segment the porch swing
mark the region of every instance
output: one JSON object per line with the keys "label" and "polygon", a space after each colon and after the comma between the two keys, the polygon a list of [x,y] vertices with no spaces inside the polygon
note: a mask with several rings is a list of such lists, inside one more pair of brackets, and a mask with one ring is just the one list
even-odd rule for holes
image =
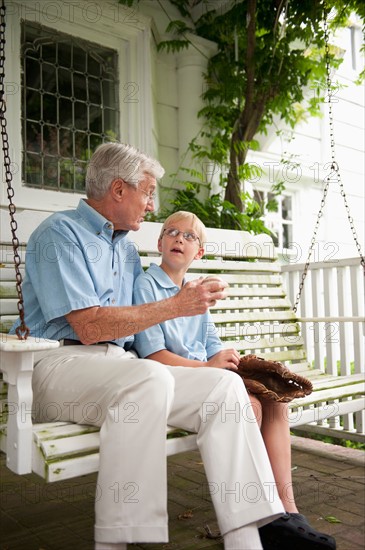
{"label": "porch swing", "polygon": [[[50,424],[32,424],[30,412],[32,405],[31,381],[33,368],[33,352],[42,350],[53,349],[59,346],[59,342],[32,338],[25,323],[21,283],[19,241],[16,234],[18,227],[15,217],[16,210],[13,200],[14,195],[5,112],[5,1],[1,1],[0,14],[0,119],[4,158],[5,177],[8,191],[11,234],[11,243],[16,276],[17,308],[21,323],[15,336],[2,333],[0,346],[4,379],[8,386],[8,415],[6,428],[0,428],[7,436],[0,438],[1,449],[7,454],[7,466],[16,473],[23,474],[33,471],[48,481],[66,479],[98,471],[99,434],[95,427],[64,422],[54,422]],[[216,246],[217,257],[198,262],[193,276],[218,272],[231,284],[231,300],[225,300],[226,311],[222,314],[219,309],[214,318],[227,338],[232,334],[232,326],[243,327],[247,321],[249,329],[260,323],[268,328],[260,337],[261,346],[268,350],[266,356],[273,359],[296,363],[296,372],[307,374],[308,364],[306,360],[304,347],[298,334],[295,312],[300,299],[330,181],[327,180],[312,242],[294,310],[285,297],[279,265],[274,261],[273,244],[267,235],[253,236],[241,231],[208,229],[208,240]],[[326,384],[307,398],[304,405],[292,402],[290,421],[291,426],[301,425],[342,414],[359,412],[365,408],[364,399],[365,392],[363,376],[331,379],[325,376]],[[146,222],[136,235],[144,267],[156,260],[154,251],[161,225]],[[170,438],[170,431],[168,427],[167,455],[184,451],[196,449],[196,435],[184,433],[184,437]],[[343,187],[340,183],[350,223],[363,267],[365,263],[351,218]],[[256,351],[254,338],[248,342],[243,339],[237,342],[237,349]],[[238,241],[243,245],[243,252],[233,261],[230,246],[235,247]],[[327,82],[331,98],[330,86],[328,44],[327,26]],[[13,316],[16,312],[12,301],[5,313]],[[330,118],[331,143],[334,149],[332,112]],[[344,399],[340,408],[331,404],[338,399]],[[253,301],[259,313],[250,313]],[[332,165],[339,175],[333,152]],[[284,345],[286,351],[280,351]]]}

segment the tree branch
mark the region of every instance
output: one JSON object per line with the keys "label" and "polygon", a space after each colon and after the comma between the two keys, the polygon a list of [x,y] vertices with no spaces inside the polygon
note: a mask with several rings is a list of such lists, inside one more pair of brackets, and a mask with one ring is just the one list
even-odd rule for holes
{"label": "tree branch", "polygon": [[247,7],[247,43],[246,66],[247,83],[245,97],[245,104],[251,105],[254,97],[255,69],[255,64],[254,57],[256,45],[256,0],[248,0]]}

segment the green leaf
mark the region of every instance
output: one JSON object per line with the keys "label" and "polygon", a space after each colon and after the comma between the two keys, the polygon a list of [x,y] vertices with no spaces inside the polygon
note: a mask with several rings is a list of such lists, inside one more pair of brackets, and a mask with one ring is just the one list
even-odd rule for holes
{"label": "green leaf", "polygon": [[276,199],[272,198],[273,199],[268,200],[266,204],[266,210],[269,212],[277,212],[278,210],[278,202]]}
{"label": "green leaf", "polygon": [[161,41],[157,46],[157,51],[166,50],[168,54],[170,52],[174,53],[178,52],[188,47],[190,43],[186,40],[170,40],[168,41]]}
{"label": "green leaf", "polygon": [[118,0],[120,4],[128,6],[128,7],[132,7],[133,3],[137,3],[140,1],[138,0]]}
{"label": "green leaf", "polygon": [[168,33],[173,31],[179,34],[182,34],[186,32],[192,32],[193,30],[192,28],[187,26],[183,21],[179,20],[171,20],[166,29],[167,34]]}
{"label": "green leaf", "polygon": [[324,518],[327,522],[332,523],[342,523],[342,521],[333,516],[325,516]]}

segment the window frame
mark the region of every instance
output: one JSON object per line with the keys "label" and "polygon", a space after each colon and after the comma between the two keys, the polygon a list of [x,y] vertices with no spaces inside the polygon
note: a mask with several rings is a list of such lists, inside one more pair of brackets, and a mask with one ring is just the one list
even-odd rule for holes
{"label": "window frame", "polygon": [[[84,193],[85,171],[87,164],[86,151],[93,151],[96,146],[95,142],[100,142],[104,133],[104,140],[108,140],[106,131],[111,130],[116,137],[120,136],[119,98],[115,95],[119,93],[118,54],[115,49],[106,48],[94,42],[77,39],[72,35],[55,31],[39,24],[23,20],[21,24],[22,28],[22,100],[21,104],[23,149],[22,160],[22,175],[24,183],[27,187],[55,190],[62,192]],[[106,99],[102,106],[104,93],[111,93],[111,102]],[[93,127],[92,114],[97,113],[97,127]],[[109,57],[107,66],[100,67],[105,56]],[[72,65],[80,59],[83,64],[82,68]],[[102,68],[105,77],[100,80],[97,75]],[[86,59],[92,62],[92,67],[86,68]],[[98,53],[97,59],[89,55],[94,51]],[[25,38],[28,46],[24,51],[23,44]],[[72,49],[67,49],[70,42],[74,42]],[[56,54],[58,67],[54,67]],[[82,173],[77,174],[78,167],[82,169]],[[87,89],[92,97],[86,97]],[[36,45],[41,42],[41,51]],[[43,123],[38,124],[40,117]],[[65,180],[62,184],[62,176]]]}
{"label": "window frame", "polygon": [[[6,41],[6,62],[5,66],[6,82],[7,128],[9,136],[9,151],[12,165],[13,185],[15,196],[14,202],[18,208],[55,211],[65,208],[75,208],[84,193],[35,188],[26,186],[22,178],[22,140],[21,107],[22,96],[21,85],[21,21],[25,20],[42,24],[57,31],[77,36],[86,40],[99,43],[117,51],[119,78],[120,85],[118,94],[120,117],[119,124],[121,141],[128,142],[147,152],[151,150],[152,131],[151,118],[151,62],[149,21],[138,14],[138,21],[135,17],[120,21],[113,11],[101,13],[97,24],[92,24],[83,17],[81,9],[75,5],[71,18],[68,10],[52,20],[46,12],[42,13],[42,3],[32,1],[33,7],[28,2],[26,7],[23,3],[17,3],[13,10],[7,14]],[[1,204],[7,204],[6,189],[2,185],[1,196]]]}
{"label": "window frame", "polygon": [[[293,243],[294,241],[295,217],[294,207],[295,193],[294,193],[287,189],[280,195],[276,197],[278,204],[278,212],[271,212],[267,210],[265,206],[268,201],[268,196],[273,192],[268,188],[255,186],[253,191],[263,195],[264,201],[264,209],[262,218],[267,228],[274,231],[273,227],[271,227],[270,218],[273,218],[273,226],[277,223],[280,230],[279,234],[277,235],[278,243],[275,248],[280,251],[287,251],[291,248],[284,247],[283,238],[283,229],[285,225],[291,227],[292,237],[288,244]],[[290,198],[291,202],[291,219],[284,219],[282,215],[282,203],[284,198]]]}

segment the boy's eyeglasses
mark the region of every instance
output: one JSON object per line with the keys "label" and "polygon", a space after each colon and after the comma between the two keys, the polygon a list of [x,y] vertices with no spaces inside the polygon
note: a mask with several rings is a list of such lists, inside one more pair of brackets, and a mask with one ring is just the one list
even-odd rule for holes
{"label": "boy's eyeglasses", "polygon": [[170,237],[176,237],[181,233],[184,239],[189,242],[193,242],[197,240],[198,240],[200,247],[201,243],[200,239],[195,233],[187,231],[181,231],[175,228],[168,228],[164,229],[163,234],[165,234]]}

